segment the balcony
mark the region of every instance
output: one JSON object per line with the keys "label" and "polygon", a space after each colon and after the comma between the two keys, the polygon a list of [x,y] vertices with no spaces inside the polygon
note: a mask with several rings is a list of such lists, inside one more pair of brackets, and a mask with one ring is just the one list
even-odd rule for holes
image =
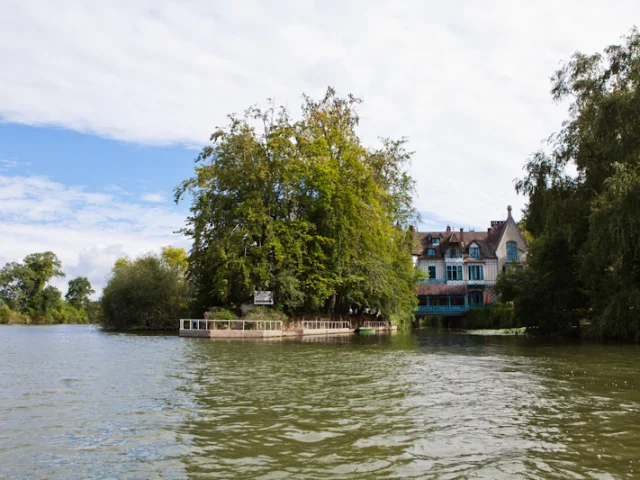
{"label": "balcony", "polygon": [[458,286],[462,285],[475,286],[490,286],[495,284],[495,280],[449,280],[442,278],[426,278],[428,279],[423,279],[418,282],[419,285],[453,285]]}
{"label": "balcony", "polygon": [[464,305],[421,305],[416,308],[416,313],[426,315],[436,316],[459,315],[465,312],[468,308]]}
{"label": "balcony", "polygon": [[447,283],[446,279],[428,278],[427,279],[423,279],[419,281],[420,286],[421,285],[443,285],[447,284]]}
{"label": "balcony", "polygon": [[446,262],[463,262],[463,254],[459,253],[453,254],[448,253],[444,255],[445,261]]}

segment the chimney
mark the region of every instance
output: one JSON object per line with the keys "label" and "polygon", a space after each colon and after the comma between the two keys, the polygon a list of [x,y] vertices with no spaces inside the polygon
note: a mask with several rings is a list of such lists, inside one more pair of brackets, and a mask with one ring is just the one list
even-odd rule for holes
{"label": "chimney", "polygon": [[446,230],[446,232],[451,232],[451,226],[449,225],[447,225]]}
{"label": "chimney", "polygon": [[414,226],[412,224],[409,228],[410,232],[415,233],[416,230]]}
{"label": "chimney", "polygon": [[460,228],[460,232],[462,233],[464,231],[463,228]]}

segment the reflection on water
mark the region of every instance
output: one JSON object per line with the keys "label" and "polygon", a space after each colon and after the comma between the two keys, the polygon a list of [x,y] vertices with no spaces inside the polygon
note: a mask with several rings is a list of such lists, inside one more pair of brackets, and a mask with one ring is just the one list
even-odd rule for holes
{"label": "reflection on water", "polygon": [[0,478],[329,478],[583,478],[636,478],[640,448],[640,349],[634,346],[541,342],[525,338],[423,333],[417,335],[309,337],[302,340],[250,341],[220,341],[103,333],[89,326],[0,327]]}

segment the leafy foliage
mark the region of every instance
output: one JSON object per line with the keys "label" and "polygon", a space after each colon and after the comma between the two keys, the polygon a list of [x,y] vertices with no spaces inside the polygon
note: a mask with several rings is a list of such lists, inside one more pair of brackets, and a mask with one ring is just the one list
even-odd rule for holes
{"label": "leafy foliage", "polygon": [[[537,153],[526,166],[527,176],[517,183],[516,190],[528,196],[529,201],[525,213],[525,227],[534,237],[529,250],[527,275],[512,279],[511,290],[518,314],[530,326],[545,334],[560,333],[579,328],[580,323],[592,322],[591,333],[600,337],[640,340],[640,206],[640,33],[634,28],[621,45],[606,47],[604,54],[587,55],[578,53],[554,75],[552,93],[555,100],[570,100],[569,118],[560,132],[551,138],[552,153]],[[578,175],[568,174],[575,169]]]}
{"label": "leafy foliage", "polygon": [[68,282],[68,290],[65,298],[67,302],[76,308],[82,308],[89,302],[89,296],[95,292],[92,288],[91,284],[86,277],[78,277]]}
{"label": "leafy foliage", "polygon": [[248,320],[265,321],[279,321],[288,322],[289,319],[287,315],[277,309],[259,306],[245,314],[244,318]]}
{"label": "leafy foliage", "polygon": [[144,255],[132,260],[125,258],[117,260],[101,297],[102,322],[105,327],[113,329],[162,330],[174,330],[178,328],[177,320],[186,316],[188,304],[188,285],[183,273],[174,264],[154,255]]}
{"label": "leafy foliage", "polygon": [[11,309],[23,313],[28,313],[33,315],[44,314],[59,295],[59,291],[53,287],[48,287],[47,283],[54,277],[63,277],[64,274],[61,269],[61,262],[53,252],[29,254],[22,263],[15,262],[6,264],[0,271],[0,297]]}
{"label": "leafy foliage", "polygon": [[205,319],[216,320],[234,320],[238,318],[237,314],[230,310],[225,308],[213,307],[209,311],[205,312],[204,317]]}
{"label": "leafy foliage", "polygon": [[182,248],[175,247],[171,246],[166,246],[162,248],[161,255],[162,260],[165,264],[174,268],[181,273],[185,273],[188,267],[188,255],[186,251]]}
{"label": "leafy foliage", "polygon": [[[55,277],[64,277],[60,260],[53,252],[29,254],[22,263],[15,262],[6,264],[0,271],[0,302],[2,310],[0,314],[0,323],[88,323],[89,318],[82,304],[70,304],[62,300],[61,292],[55,287],[47,283]],[[84,286],[92,292],[90,283],[85,279]]]}
{"label": "leafy foliage", "polygon": [[368,308],[388,317],[409,318],[415,305],[415,276],[410,253],[411,237],[406,233],[415,213],[411,205],[414,183],[406,170],[412,154],[405,150],[405,140],[383,139],[378,149],[365,149],[356,133],[359,120],[355,110],[361,101],[355,97],[339,98],[333,89],[329,89],[319,102],[305,96],[300,121],[293,121],[286,109],[272,106],[266,110],[250,108],[242,119],[231,115],[228,127],[217,129],[211,137],[212,145],[205,147],[199,156],[194,177],[183,182],[176,190],[176,201],[189,192],[192,199],[191,214],[183,232],[193,239],[188,271],[194,292],[193,315],[199,315],[212,306],[234,306],[250,301],[254,290],[273,290],[277,307],[291,314],[314,312],[333,314]]}
{"label": "leafy foliage", "polygon": [[460,327],[471,329],[506,329],[519,327],[512,305],[507,303],[503,303],[483,308],[473,308],[464,313]]}

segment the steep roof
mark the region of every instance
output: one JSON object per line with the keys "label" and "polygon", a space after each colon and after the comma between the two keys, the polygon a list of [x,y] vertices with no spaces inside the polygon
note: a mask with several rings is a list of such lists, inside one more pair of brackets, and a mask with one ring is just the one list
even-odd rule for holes
{"label": "steep roof", "polygon": [[[508,222],[513,221],[510,210],[506,220],[494,221],[491,222],[491,227],[485,231],[450,231],[413,232],[413,245],[412,254],[422,257],[433,258],[433,256],[426,257],[427,249],[434,248],[436,257],[443,255],[451,243],[461,243],[464,248],[464,252],[468,254],[468,248],[471,243],[475,241],[480,248],[481,252],[481,258],[496,258],[495,252],[505,231]],[[433,245],[432,240],[436,238],[440,239],[439,245]]]}
{"label": "steep roof", "polygon": [[427,232],[417,232],[413,231],[413,242],[412,255],[422,255],[423,251],[425,247],[423,243],[427,236]]}

